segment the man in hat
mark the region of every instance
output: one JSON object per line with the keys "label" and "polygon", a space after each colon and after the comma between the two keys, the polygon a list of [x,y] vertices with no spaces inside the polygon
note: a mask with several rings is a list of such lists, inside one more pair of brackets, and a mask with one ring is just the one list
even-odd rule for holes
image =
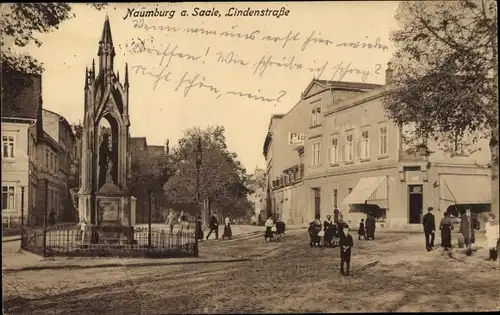
{"label": "man in hat", "polygon": [[428,209],[428,213],[423,216],[423,225],[425,236],[426,247],[427,251],[431,251],[434,246],[435,234],[436,227],[435,222],[435,218],[432,212],[433,211],[433,207],[429,207]]}

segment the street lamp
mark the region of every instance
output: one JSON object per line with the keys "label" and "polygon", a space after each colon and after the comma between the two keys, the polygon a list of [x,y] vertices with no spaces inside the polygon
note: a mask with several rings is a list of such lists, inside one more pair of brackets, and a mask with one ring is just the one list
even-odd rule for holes
{"label": "street lamp", "polygon": [[200,173],[200,169],[202,162],[202,146],[201,137],[198,138],[198,143],[196,153],[196,162],[197,172],[196,191],[196,201],[198,209],[198,211],[201,215],[200,206],[200,193],[199,189]]}

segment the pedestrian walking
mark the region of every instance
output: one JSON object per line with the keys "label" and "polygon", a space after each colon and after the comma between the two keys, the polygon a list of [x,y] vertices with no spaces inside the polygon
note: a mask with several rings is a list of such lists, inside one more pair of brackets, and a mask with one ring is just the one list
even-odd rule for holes
{"label": "pedestrian walking", "polygon": [[486,218],[485,229],[487,242],[487,246],[489,250],[489,258],[486,260],[491,260],[496,261],[498,257],[499,230],[498,221],[495,220],[496,215],[490,212]]}
{"label": "pedestrian walking", "polygon": [[332,240],[334,236],[334,227],[333,229],[334,223],[331,216],[332,215],[328,215],[327,214],[326,219],[323,224],[324,230],[324,240],[325,246],[331,246],[332,244]]}
{"label": "pedestrian walking", "polygon": [[173,230],[175,223],[175,215],[173,211],[171,209],[170,212],[168,216],[167,217],[165,224],[169,227],[169,231],[170,235],[173,235]]}
{"label": "pedestrian walking", "polygon": [[368,240],[373,240],[375,239],[375,235],[376,221],[372,214],[368,214],[366,219],[365,221],[365,225],[367,237],[365,238]]}
{"label": "pedestrian walking", "polygon": [[446,251],[450,248],[452,247],[451,233],[453,229],[453,226],[450,218],[450,214],[447,212],[444,213],[444,218],[442,218],[440,223],[441,239],[441,245]]}
{"label": "pedestrian walking", "polygon": [[461,219],[459,233],[461,234],[463,239],[466,246],[466,254],[471,257],[472,254],[472,246],[475,242],[475,230],[480,230],[480,224],[478,220],[471,215],[471,209],[466,209],[465,214],[461,216]]}
{"label": "pedestrian walking", "polygon": [[265,223],[265,229],[266,227],[265,234],[265,240],[270,239],[268,240],[272,239],[273,236],[272,229],[274,226],[274,221],[272,217],[273,216],[269,216]]}
{"label": "pedestrian walking", "polygon": [[217,240],[219,236],[218,223],[217,217],[215,213],[212,213],[210,220],[209,227],[210,225],[210,230],[206,237],[207,241],[212,233],[213,232],[215,232],[215,239]]}
{"label": "pedestrian walking", "polygon": [[229,238],[227,239],[231,239],[232,235],[231,225],[231,221],[228,215],[225,219],[224,231],[223,232],[222,239]]}
{"label": "pedestrian walking", "polygon": [[203,239],[203,235],[204,235],[202,227],[202,220],[201,216],[199,216],[197,217],[196,226],[195,235],[197,240],[202,241]]}
{"label": "pedestrian walking", "polygon": [[345,224],[344,227],[339,233],[340,239],[340,246],[341,266],[340,271],[342,275],[347,276],[351,275],[350,274],[351,251],[353,244],[353,239],[349,232],[349,227]]}
{"label": "pedestrian walking", "polygon": [[431,251],[434,247],[435,235],[436,226],[435,225],[435,218],[432,212],[433,211],[433,207],[428,207],[428,213],[423,216],[423,230],[424,228],[426,247],[427,251]]}
{"label": "pedestrian walking", "polygon": [[365,228],[364,219],[362,218],[359,224],[358,233],[358,240],[362,240],[361,239],[362,236],[366,241],[366,237]]}

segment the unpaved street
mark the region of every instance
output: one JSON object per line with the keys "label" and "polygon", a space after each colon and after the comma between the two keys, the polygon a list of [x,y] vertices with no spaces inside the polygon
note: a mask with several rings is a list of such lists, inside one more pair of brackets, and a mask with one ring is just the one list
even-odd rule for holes
{"label": "unpaved street", "polygon": [[428,253],[422,246],[424,235],[380,233],[375,241],[354,242],[352,277],[340,277],[338,249],[310,249],[306,232],[302,230],[289,233],[283,243],[265,243],[263,237],[231,241],[209,241],[200,245],[200,251],[210,251],[222,256],[247,257],[252,261],[227,263],[208,263],[146,267],[128,267],[4,272],[4,309],[6,314],[156,314],[181,313],[345,312],[438,311],[470,311],[493,310],[499,306],[499,263],[484,261],[484,251],[476,252],[472,258],[456,252],[450,257],[439,249]]}

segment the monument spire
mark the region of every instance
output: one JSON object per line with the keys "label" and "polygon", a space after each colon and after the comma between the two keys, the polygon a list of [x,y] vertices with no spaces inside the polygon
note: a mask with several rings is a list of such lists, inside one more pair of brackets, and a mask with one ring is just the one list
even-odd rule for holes
{"label": "monument spire", "polygon": [[86,67],[85,74],[85,87],[84,85],[85,91],[88,87],[88,83],[89,75],[88,67]]}
{"label": "monument spire", "polygon": [[106,17],[103,28],[101,39],[99,42],[98,55],[100,60],[99,65],[99,76],[103,76],[103,83],[108,83],[107,81],[110,79],[113,68],[113,63],[115,55],[115,50],[112,39],[110,24],[107,14]]}
{"label": "monument spire", "polygon": [[126,88],[130,87],[129,86],[129,82],[128,69],[128,63],[126,63],[125,70],[124,86]]}

